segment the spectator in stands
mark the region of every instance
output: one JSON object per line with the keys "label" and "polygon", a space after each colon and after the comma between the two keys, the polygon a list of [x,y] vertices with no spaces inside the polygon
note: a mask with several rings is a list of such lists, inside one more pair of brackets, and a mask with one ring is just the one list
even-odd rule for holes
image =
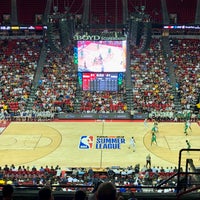
{"label": "spectator in stands", "polygon": [[40,189],[38,194],[39,198],[39,200],[53,200],[54,198],[54,197],[52,193],[52,191],[50,187],[44,187]]}
{"label": "spectator in stands", "polygon": [[75,193],[73,200],[85,200],[86,198],[86,192],[82,190],[77,190]]}
{"label": "spectator in stands", "polygon": [[91,167],[87,170],[89,171],[87,172],[90,179],[92,179],[94,175],[94,172],[92,168]]}
{"label": "spectator in stands", "polygon": [[13,198],[14,189],[12,185],[8,184],[6,186],[5,184],[2,190],[2,194],[3,200],[12,200]]}
{"label": "spectator in stands", "polygon": [[97,200],[116,200],[117,198],[117,192],[116,188],[114,184],[110,182],[105,182],[101,184],[100,183],[99,189],[98,187],[96,198],[97,196]]}
{"label": "spectator in stands", "polygon": [[100,184],[104,183],[102,181],[98,180],[94,183],[94,189],[92,190],[92,194],[89,194],[88,196],[88,200],[96,200],[96,193],[100,185]]}
{"label": "spectator in stands", "polygon": [[131,196],[132,197],[127,200],[137,200],[137,199],[132,191]]}
{"label": "spectator in stands", "polygon": [[109,178],[114,178],[115,174],[113,170],[110,168],[109,168],[107,172]]}

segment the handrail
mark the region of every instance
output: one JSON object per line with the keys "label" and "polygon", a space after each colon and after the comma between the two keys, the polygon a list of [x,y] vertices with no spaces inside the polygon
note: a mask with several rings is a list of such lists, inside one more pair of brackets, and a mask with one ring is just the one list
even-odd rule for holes
{"label": "handrail", "polygon": [[156,188],[160,188],[162,185],[166,183],[173,178],[178,175],[178,172],[174,174],[164,181],[157,185],[156,184]]}
{"label": "handrail", "polygon": [[[181,149],[179,152],[178,168],[177,185],[177,193],[178,195],[181,189],[181,184],[180,175],[182,174],[181,169],[182,154],[184,152],[189,152],[200,151],[200,149]],[[186,163],[186,177],[189,173],[190,175],[190,172],[188,172],[188,163]],[[188,161],[187,159],[186,162]]]}

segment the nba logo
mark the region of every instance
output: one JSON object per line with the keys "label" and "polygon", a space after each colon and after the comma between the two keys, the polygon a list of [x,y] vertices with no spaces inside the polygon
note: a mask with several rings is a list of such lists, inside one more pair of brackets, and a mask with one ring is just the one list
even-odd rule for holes
{"label": "nba logo", "polygon": [[79,145],[79,149],[92,149],[94,137],[92,136],[81,136]]}

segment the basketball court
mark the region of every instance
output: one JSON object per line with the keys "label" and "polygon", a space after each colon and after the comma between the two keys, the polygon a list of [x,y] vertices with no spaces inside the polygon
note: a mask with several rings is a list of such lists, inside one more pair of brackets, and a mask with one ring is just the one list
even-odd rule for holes
{"label": "basketball court", "polygon": [[[140,164],[141,169],[146,162],[146,156],[150,153],[152,160],[152,166],[156,166],[171,167],[178,166],[178,162],[179,150],[187,147],[185,140],[189,140],[191,144],[191,148],[199,149],[200,133],[200,126],[196,123],[192,123],[192,131],[188,130],[188,137],[184,133],[184,123],[158,123],[159,131],[157,134],[157,144],[151,144],[151,129],[154,123],[148,123],[148,128],[145,127],[143,122],[121,122],[103,121],[79,122],[71,121],[53,122],[11,122],[2,132],[0,136],[0,148],[1,166],[14,164],[16,166],[23,165],[33,167],[47,166],[54,166],[58,165],[63,169],[70,167],[91,167],[99,169],[114,166],[126,167],[132,165]],[[183,153],[183,160],[182,165],[184,166],[186,158],[192,158],[195,166],[200,166],[200,152]],[[113,139],[115,144],[120,138],[122,142],[115,148],[110,149],[113,145],[105,145],[105,143],[97,147],[97,142],[104,142],[104,139]],[[128,148],[131,136],[134,136],[136,143],[136,152]],[[102,150],[98,147],[104,147]]]}

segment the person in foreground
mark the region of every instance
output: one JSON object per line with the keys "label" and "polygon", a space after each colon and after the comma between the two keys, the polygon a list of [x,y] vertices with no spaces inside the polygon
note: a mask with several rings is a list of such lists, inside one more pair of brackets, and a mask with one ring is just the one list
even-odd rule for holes
{"label": "person in foreground", "polygon": [[97,190],[96,197],[97,200],[120,200],[124,198],[122,196],[117,194],[117,192],[116,188],[114,184],[110,182],[103,182],[105,183],[101,183],[98,188]]}
{"label": "person in foreground", "polygon": [[52,191],[50,187],[44,187],[40,189],[38,193],[39,200],[54,200],[54,195],[53,197]]}
{"label": "person in foreground", "polygon": [[77,190],[75,193],[73,200],[86,200],[86,196],[87,198],[86,193],[86,192],[82,190]]}
{"label": "person in foreground", "polygon": [[8,184],[6,185],[4,185],[2,191],[3,200],[12,200],[13,198],[14,189],[12,185]]}

